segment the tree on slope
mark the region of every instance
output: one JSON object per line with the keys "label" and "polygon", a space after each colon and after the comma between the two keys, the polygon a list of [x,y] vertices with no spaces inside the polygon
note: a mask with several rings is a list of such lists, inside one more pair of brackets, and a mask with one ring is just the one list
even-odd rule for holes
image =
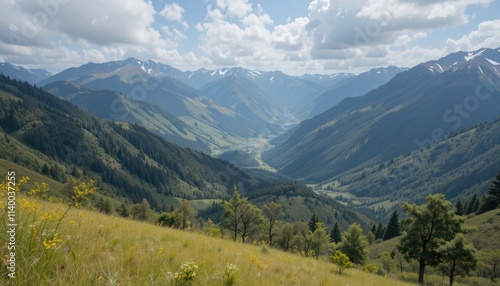
{"label": "tree on slope", "polygon": [[312,215],[308,224],[309,228],[311,232],[314,232],[316,228],[318,222],[320,222],[319,219],[319,218],[314,212],[313,215]]}
{"label": "tree on slope", "polygon": [[449,277],[449,285],[452,286],[454,281],[455,276],[459,275],[462,276],[468,275],[470,271],[475,270],[477,264],[477,260],[475,256],[475,249],[473,245],[467,243],[465,238],[463,234],[459,232],[454,239],[448,242],[438,248],[438,252],[442,254],[443,263],[439,267],[440,270]]}
{"label": "tree on slope", "polygon": [[385,231],[383,239],[384,241],[396,237],[400,235],[400,228],[398,215],[396,209],[391,216],[388,224]]}
{"label": "tree on slope", "polygon": [[242,242],[245,242],[247,238],[251,236],[258,231],[258,226],[263,222],[262,212],[259,208],[252,204],[248,202],[246,198],[244,198],[245,203],[242,205],[241,216],[241,222],[240,235],[242,239]]}
{"label": "tree on slope", "polygon": [[408,216],[404,223],[408,225],[407,233],[401,239],[398,248],[404,256],[407,261],[415,259],[419,262],[419,271],[418,282],[423,285],[424,279],[424,272],[427,265],[432,266],[436,266],[443,261],[443,255],[438,249],[444,242],[452,240],[457,233],[466,232],[462,227],[465,218],[456,215],[455,210],[451,208],[451,203],[446,201],[443,194],[434,194],[426,197],[426,204],[419,206],[412,204],[404,203],[404,208]]}
{"label": "tree on slope", "polygon": [[498,208],[500,205],[500,172],[493,181],[487,192],[482,199],[480,205],[479,210],[476,212],[479,214]]}
{"label": "tree on slope", "polygon": [[282,210],[281,205],[274,202],[272,202],[262,206],[262,209],[264,217],[263,224],[267,232],[268,238],[268,242],[271,247],[273,246],[273,238],[279,234],[275,231],[275,229],[276,223],[284,216],[284,212]]}
{"label": "tree on slope", "polygon": [[327,252],[329,249],[329,237],[324,226],[322,222],[317,222],[316,225],[315,231],[311,234],[312,242],[312,247],[314,251],[316,259],[318,259],[320,255]]}
{"label": "tree on slope", "polygon": [[247,198],[241,198],[235,186],[233,196],[230,200],[223,203],[223,210],[222,219],[223,227],[230,230],[233,241],[237,241],[238,235],[240,235],[244,243],[247,237],[255,232],[262,219],[261,210],[249,202]]}
{"label": "tree on slope", "polygon": [[330,242],[335,242],[336,244],[340,243],[342,239],[341,235],[340,226],[339,228],[338,222],[336,222],[330,234]]}
{"label": "tree on slope", "polygon": [[222,223],[224,228],[230,230],[233,241],[237,241],[238,234],[241,228],[241,224],[242,210],[244,203],[245,205],[245,200],[241,198],[235,187],[234,191],[233,196],[229,201],[223,202],[223,208]]}
{"label": "tree on slope", "polygon": [[342,241],[340,245],[339,250],[347,255],[351,261],[357,264],[364,264],[366,257],[366,250],[365,248],[367,244],[365,237],[362,234],[362,230],[359,224],[355,223],[350,225],[347,231],[343,233],[342,237]]}

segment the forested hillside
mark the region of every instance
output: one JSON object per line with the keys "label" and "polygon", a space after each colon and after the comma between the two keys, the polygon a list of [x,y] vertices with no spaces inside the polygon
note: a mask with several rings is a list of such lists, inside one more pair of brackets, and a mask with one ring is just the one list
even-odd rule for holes
{"label": "forested hillside", "polygon": [[106,194],[127,198],[136,203],[146,197],[154,208],[162,207],[161,202],[168,196],[187,198],[222,198],[229,195],[228,191],[236,182],[249,191],[264,183],[251,178],[228,163],[191,150],[181,148],[138,126],[104,121],[94,117],[36,87],[0,76],[0,126],[4,133],[2,137],[2,157],[18,164],[48,175],[59,181],[66,181],[68,176],[96,176],[104,185],[103,190]]}

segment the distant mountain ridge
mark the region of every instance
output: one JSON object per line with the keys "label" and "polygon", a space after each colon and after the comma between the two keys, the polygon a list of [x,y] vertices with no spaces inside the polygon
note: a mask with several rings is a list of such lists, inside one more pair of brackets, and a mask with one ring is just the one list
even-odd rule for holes
{"label": "distant mountain ridge", "polygon": [[348,76],[343,77],[317,94],[295,106],[293,109],[294,113],[301,115],[301,118],[310,118],[327,110],[339,103],[344,99],[348,97],[355,97],[363,95],[372,90],[388,82],[397,74],[408,69],[394,66],[387,66],[389,67],[373,68],[366,72],[356,75],[353,74]]}
{"label": "distant mountain ridge", "polygon": [[76,105],[82,109],[98,117],[114,121],[122,121],[143,126],[154,133],[166,138],[170,142],[186,147],[206,153],[210,153],[212,149],[199,139],[195,130],[190,126],[163,108],[149,103],[145,101],[138,101],[117,92],[109,90],[92,90],[72,82],[64,81],[60,81],[46,85],[44,89],[55,95]]}
{"label": "distant mountain ridge", "polygon": [[[322,181],[353,168],[380,163],[419,148],[435,141],[451,131],[472,126],[495,118],[500,115],[500,89],[497,84],[500,80],[500,66],[491,62],[498,58],[498,49],[482,49],[471,53],[456,53],[442,59],[418,65],[404,72],[398,74],[386,84],[360,97],[346,99],[327,111],[309,120],[304,121],[290,133],[284,135],[285,140],[264,155],[264,161],[288,176],[315,182]],[[438,72],[429,68],[438,64],[445,67],[450,58],[463,59],[456,68]],[[468,62],[464,56],[470,57]]]}
{"label": "distant mountain ridge", "polygon": [[6,63],[0,63],[0,73],[10,77],[29,82],[29,83],[34,84],[39,82],[53,75],[53,74],[48,71],[44,69],[26,69],[20,66],[13,65],[5,62]]}

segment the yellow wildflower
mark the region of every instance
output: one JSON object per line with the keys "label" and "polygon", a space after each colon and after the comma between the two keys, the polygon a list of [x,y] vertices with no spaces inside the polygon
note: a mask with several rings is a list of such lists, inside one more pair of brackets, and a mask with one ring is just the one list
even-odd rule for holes
{"label": "yellow wildflower", "polygon": [[76,207],[81,207],[83,201],[89,200],[90,197],[94,192],[98,190],[98,187],[94,186],[95,182],[95,181],[91,180],[87,183],[88,182],[82,182],[79,180],[73,179],[71,185],[72,183],[71,194],[71,205],[75,206]]}
{"label": "yellow wildflower", "polygon": [[47,250],[51,248],[51,244],[47,243],[47,241],[48,240],[44,239],[43,244]]}
{"label": "yellow wildflower", "polygon": [[53,218],[51,214],[47,212],[45,212],[43,216],[41,218],[42,221],[47,221],[52,219]]}
{"label": "yellow wildflower", "polygon": [[56,247],[58,243],[62,243],[62,241],[59,237],[58,239],[58,233],[54,234],[52,239],[48,241],[46,240],[48,239],[44,239],[43,244],[47,250],[53,247]]}
{"label": "yellow wildflower", "polygon": [[34,182],[35,188],[31,189],[28,193],[29,196],[37,196],[43,199],[46,199],[48,196],[49,188],[47,183],[43,182],[42,183]]}

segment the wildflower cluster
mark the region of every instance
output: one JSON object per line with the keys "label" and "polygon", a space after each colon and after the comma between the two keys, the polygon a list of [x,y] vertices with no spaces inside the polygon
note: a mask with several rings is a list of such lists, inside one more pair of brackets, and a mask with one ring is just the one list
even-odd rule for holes
{"label": "wildflower cluster", "polygon": [[48,198],[49,188],[47,183],[43,182],[41,183],[35,182],[34,184],[34,188],[27,192],[29,193],[26,193],[30,196],[34,197],[38,197],[42,199],[46,199]]}
{"label": "wildflower cluster", "polygon": [[262,271],[266,269],[267,267],[267,265],[263,264],[263,262],[261,260],[257,259],[257,257],[252,254],[254,253],[249,253],[249,258],[251,263],[255,263],[260,270]]}
{"label": "wildflower cluster", "polygon": [[80,207],[82,206],[82,202],[90,199],[90,197],[94,192],[98,190],[98,187],[95,186],[95,181],[91,180],[87,183],[88,182],[82,182],[78,180],[74,179],[72,179],[70,192],[71,196],[71,205],[79,208]]}
{"label": "wildflower cluster", "polygon": [[185,286],[192,285],[196,275],[196,271],[199,267],[193,262],[189,262],[182,264],[178,272],[175,273],[174,277],[176,286]]}
{"label": "wildflower cluster", "polygon": [[60,239],[59,238],[57,233],[53,235],[52,239],[51,239],[47,241],[47,239],[44,239],[43,244],[45,248],[47,250],[54,247],[57,247],[58,244],[62,243],[62,240]]}

